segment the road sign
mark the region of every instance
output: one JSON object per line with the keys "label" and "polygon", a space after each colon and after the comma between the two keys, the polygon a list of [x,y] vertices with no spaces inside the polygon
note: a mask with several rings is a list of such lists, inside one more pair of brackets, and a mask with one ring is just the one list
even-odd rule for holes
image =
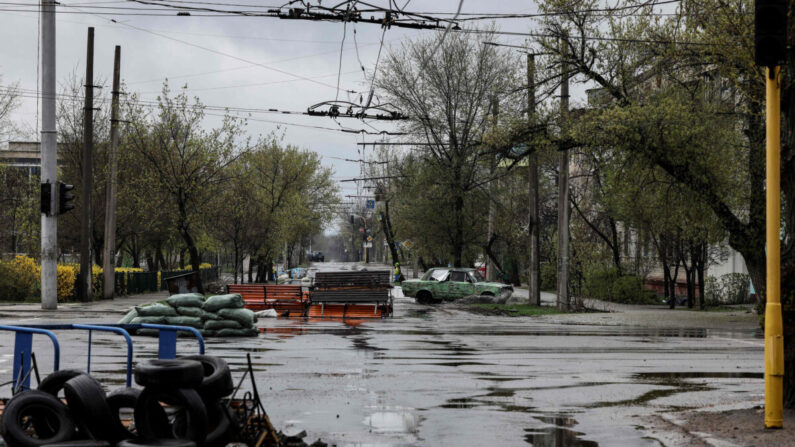
{"label": "road sign", "polygon": [[368,242],[371,242],[372,240],[372,236],[368,236],[367,239]]}
{"label": "road sign", "polygon": [[403,241],[402,244],[405,248],[410,250],[413,246],[413,242],[410,240],[405,240],[407,241]]}
{"label": "road sign", "polygon": [[374,209],[375,207],[375,200],[371,200],[371,199],[366,201],[366,208],[370,209]]}
{"label": "road sign", "polygon": [[372,248],[372,242],[364,242],[363,245],[364,248]]}

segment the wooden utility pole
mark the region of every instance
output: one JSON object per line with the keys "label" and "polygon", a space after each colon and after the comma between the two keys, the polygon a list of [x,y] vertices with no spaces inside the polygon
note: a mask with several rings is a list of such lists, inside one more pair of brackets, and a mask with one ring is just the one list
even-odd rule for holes
{"label": "wooden utility pole", "polygon": [[115,285],[115,255],[116,249],[115,242],[116,220],[117,168],[119,132],[118,126],[119,122],[120,66],[120,46],[115,46],[114,67],[112,93],[110,137],[111,141],[108,157],[108,176],[106,188],[106,206],[104,236],[103,271],[103,298],[108,299],[113,298]]}
{"label": "wooden utility pole", "polygon": [[93,149],[93,68],[94,38],[94,27],[88,27],[85,91],[84,123],[84,147],[82,157],[82,203],[80,285],[79,291],[81,301],[87,301],[91,300],[92,286],[91,232],[91,203],[93,183],[92,155]]}
{"label": "wooden utility pole", "polygon": [[[496,180],[492,180],[489,184],[489,211],[488,216],[487,245],[491,245],[495,230],[496,208],[495,196],[496,192],[495,184]],[[495,262],[487,253],[486,276],[487,281],[495,281]],[[496,127],[499,105],[495,94],[491,99],[492,111],[495,127]],[[493,172],[496,168],[496,163],[493,162],[491,167]],[[490,253],[492,247],[488,247]]]}
{"label": "wooden utility pole", "polygon": [[[530,241],[528,276],[529,300],[531,304],[541,305],[540,290],[539,235],[538,177],[538,154],[534,151],[528,158],[528,168],[529,198],[528,204],[529,212],[529,231]],[[528,93],[527,100],[528,126],[533,126],[535,122],[535,54],[527,53],[527,79]]]}
{"label": "wooden utility pole", "polygon": [[58,201],[55,193],[58,189],[57,174],[56,88],[56,22],[55,18],[56,2],[52,0],[41,0],[42,77],[41,82],[42,93],[41,100],[42,111],[41,144],[41,182],[50,192],[49,205],[50,213],[41,213],[41,309],[52,310],[57,309],[57,231]]}
{"label": "wooden utility pole", "polygon": [[[560,151],[560,157],[558,183],[559,188],[558,195],[558,248],[557,289],[557,308],[564,310],[570,310],[570,301],[568,291],[568,282],[569,272],[568,268],[569,258],[569,155],[567,150]],[[564,139],[566,133],[569,102],[569,77],[566,65],[564,61],[561,65],[561,75],[562,79],[560,91],[560,139]]]}

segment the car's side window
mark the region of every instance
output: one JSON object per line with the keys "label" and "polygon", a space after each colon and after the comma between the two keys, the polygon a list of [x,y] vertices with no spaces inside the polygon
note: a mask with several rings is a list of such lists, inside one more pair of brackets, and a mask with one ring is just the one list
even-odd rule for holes
{"label": "car's side window", "polygon": [[444,281],[448,278],[449,270],[445,270],[441,269],[443,270],[434,270],[431,274],[430,280],[435,281],[440,281],[438,282]]}
{"label": "car's side window", "polygon": [[467,280],[467,276],[466,272],[454,271],[455,272],[451,272],[451,281],[458,282],[466,282]]}

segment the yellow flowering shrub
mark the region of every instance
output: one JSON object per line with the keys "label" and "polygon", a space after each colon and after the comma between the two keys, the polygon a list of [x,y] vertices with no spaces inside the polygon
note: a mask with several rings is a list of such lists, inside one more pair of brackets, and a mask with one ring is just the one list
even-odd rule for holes
{"label": "yellow flowering shrub", "polygon": [[78,268],[72,265],[67,265],[59,264],[57,267],[57,298],[59,302],[69,301],[75,298],[75,288]]}
{"label": "yellow flowering shrub", "polygon": [[20,301],[25,299],[34,295],[39,286],[40,269],[33,259],[26,256],[17,255],[13,260],[6,262],[0,262],[0,299],[7,300]]}

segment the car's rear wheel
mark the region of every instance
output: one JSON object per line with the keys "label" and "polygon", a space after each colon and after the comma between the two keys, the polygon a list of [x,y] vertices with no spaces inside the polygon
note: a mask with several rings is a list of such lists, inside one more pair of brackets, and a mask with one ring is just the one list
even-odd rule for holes
{"label": "car's rear wheel", "polygon": [[434,302],[434,299],[432,294],[428,291],[421,291],[417,293],[416,298],[417,303],[424,304],[429,304]]}
{"label": "car's rear wheel", "polygon": [[483,292],[479,295],[484,296],[489,296],[491,297],[496,296],[491,292],[485,291],[487,292]]}

